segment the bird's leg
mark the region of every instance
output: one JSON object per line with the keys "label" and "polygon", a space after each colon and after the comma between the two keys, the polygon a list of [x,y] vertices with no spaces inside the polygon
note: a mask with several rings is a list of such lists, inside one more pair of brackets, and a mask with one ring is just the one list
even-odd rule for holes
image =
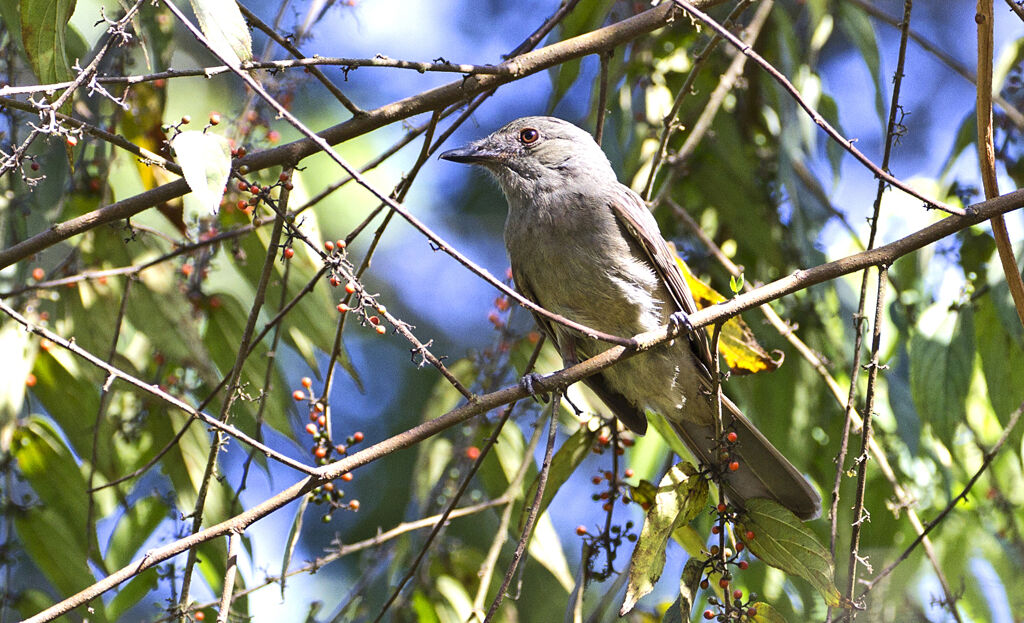
{"label": "bird's leg", "polygon": [[522,376],[518,384],[525,389],[532,398],[537,401],[542,403],[546,403],[547,399],[545,395],[538,395],[534,385],[537,381],[540,381],[544,376],[536,373],[531,372]]}
{"label": "bird's leg", "polygon": [[689,318],[689,315],[684,311],[678,311],[670,314],[668,321],[674,334],[688,334],[694,331],[694,327]]}

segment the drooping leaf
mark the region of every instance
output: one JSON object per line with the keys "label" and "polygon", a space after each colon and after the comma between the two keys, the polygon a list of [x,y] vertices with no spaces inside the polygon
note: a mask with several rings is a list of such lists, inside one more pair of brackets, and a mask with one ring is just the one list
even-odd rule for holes
{"label": "drooping leaf", "polygon": [[691,557],[685,565],[680,580],[679,595],[667,611],[663,618],[661,623],[681,623],[689,620],[689,615],[698,592],[699,584],[703,573],[704,565],[698,558]]}
{"label": "drooping leaf", "polygon": [[[73,77],[67,46],[67,25],[75,9],[76,0],[20,0],[21,37],[26,54],[33,71],[43,84],[71,81]],[[69,114],[71,108],[71,97],[61,107],[61,113]],[[51,95],[51,101],[58,99],[59,94]]]}
{"label": "drooping leaf", "polygon": [[107,617],[112,621],[120,620],[124,613],[139,603],[150,593],[158,587],[159,573],[157,567],[147,569],[118,588],[115,595],[107,605],[106,610]]}
{"label": "drooping leaf", "polygon": [[301,499],[292,522],[286,542],[282,560],[280,575],[281,595],[282,601],[285,597],[285,588],[288,570],[295,548],[302,533],[304,514],[310,499],[308,495],[304,495]]}
{"label": "drooping leaf", "polygon": [[[539,516],[535,524],[532,537],[528,545],[528,554],[552,574],[567,593],[572,590],[575,583],[558,535],[551,521],[550,515],[546,513]],[[531,503],[533,498],[527,498]]]}
{"label": "drooping leaf", "polygon": [[620,610],[620,617],[631,611],[639,599],[650,592],[660,577],[665,563],[665,549],[675,527],[686,524],[699,514],[706,507],[708,496],[708,483],[689,462],[684,461],[673,466],[660,482],[653,503],[649,507],[630,562],[626,596]]}
{"label": "drooping leaf", "polygon": [[909,346],[911,391],[915,404],[923,422],[929,423],[938,438],[951,448],[957,426],[965,419],[967,395],[971,381],[975,350],[973,322],[973,313],[969,307],[962,307],[957,311],[950,311],[946,305],[936,304],[925,310],[918,323],[918,330],[911,338]]}
{"label": "drooping leaf", "polygon": [[[231,171],[231,150],[227,139],[222,136],[207,132],[195,131],[185,131],[174,137],[171,142],[177,163],[181,166],[185,179],[198,205],[196,216],[216,215]],[[186,196],[186,224],[190,223],[189,200]]]}
{"label": "drooping leaf", "polygon": [[236,3],[217,0],[190,0],[202,31],[213,50],[227,62],[229,66],[237,68],[242,63],[252,59],[251,36],[247,25]]}
{"label": "drooping leaf", "polygon": [[[827,548],[819,543],[815,535],[790,511],[773,500],[755,498],[745,501],[746,511],[740,518],[737,524],[747,548],[762,561],[789,574],[803,578],[815,588],[829,606],[839,606],[840,595],[834,584],[834,564]],[[748,538],[746,533],[752,533],[754,538]]]}
{"label": "drooping leaf", "polygon": [[[719,340],[719,350],[733,374],[747,374],[775,370],[781,364],[781,360],[775,361],[761,346],[747,324],[738,316],[734,316],[723,325]],[[725,297],[696,277],[682,259],[676,254],[676,260],[684,276],[699,310],[724,301]]]}
{"label": "drooping leaf", "polygon": [[[552,499],[561,487],[569,478],[580,464],[590,453],[599,431],[590,429],[586,426],[580,426],[578,430],[564,442],[552,459],[548,474],[547,480],[538,513],[542,513],[546,510]],[[524,499],[532,500],[535,495],[537,484],[536,478],[528,489]]]}
{"label": "drooping leaf", "polygon": [[786,623],[786,619],[776,610],[770,604],[763,602],[754,602],[750,607],[754,609],[756,613],[751,620],[755,623]]}
{"label": "drooping leaf", "polygon": [[119,519],[110,537],[105,555],[108,567],[113,570],[120,569],[139,556],[139,551],[163,520],[168,516],[169,509],[160,497],[149,496],[133,501]]}
{"label": "drooping leaf", "polygon": [[978,300],[974,325],[978,352],[992,407],[1000,423],[1006,425],[1010,414],[1024,401],[1024,385],[1021,381],[1024,364],[1024,345],[1009,332],[1001,322],[992,296],[985,296]]}

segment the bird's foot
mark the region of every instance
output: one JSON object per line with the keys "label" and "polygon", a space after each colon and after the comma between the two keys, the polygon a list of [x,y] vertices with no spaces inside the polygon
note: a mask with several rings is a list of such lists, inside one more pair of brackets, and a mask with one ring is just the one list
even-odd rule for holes
{"label": "bird's foot", "polygon": [[533,399],[539,402],[546,403],[547,399],[545,395],[539,395],[534,384],[542,379],[541,375],[534,373],[527,373],[519,381],[520,386],[524,388]]}
{"label": "bird's foot", "polygon": [[694,327],[687,313],[683,311],[677,311],[669,316],[669,323],[674,334],[687,334],[694,331]]}

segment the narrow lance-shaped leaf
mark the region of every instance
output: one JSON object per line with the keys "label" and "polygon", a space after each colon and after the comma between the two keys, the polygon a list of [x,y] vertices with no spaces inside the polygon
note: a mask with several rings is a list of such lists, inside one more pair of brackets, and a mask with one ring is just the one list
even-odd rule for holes
{"label": "narrow lance-shaped leaf", "polygon": [[[223,136],[197,131],[187,131],[179,134],[171,141],[179,164],[190,189],[199,203],[199,212],[216,216],[230,173],[231,159],[229,142]],[[186,217],[186,224],[191,219]]]}
{"label": "narrow lance-shaped leaf", "polygon": [[219,0],[190,0],[200,28],[214,51],[228,62],[229,66],[236,68],[242,63],[252,60],[251,35],[244,19],[236,3]]}
{"label": "narrow lance-shaped leaf", "polygon": [[665,563],[665,549],[675,527],[689,522],[706,507],[708,496],[708,483],[689,462],[684,461],[674,465],[662,479],[647,512],[642,530],[630,561],[629,578],[626,595],[619,616],[623,616],[631,610],[639,599],[650,592],[660,577]]}

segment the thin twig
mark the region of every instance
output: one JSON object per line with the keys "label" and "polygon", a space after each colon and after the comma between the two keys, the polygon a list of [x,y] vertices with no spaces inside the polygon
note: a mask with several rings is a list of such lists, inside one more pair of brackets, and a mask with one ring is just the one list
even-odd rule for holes
{"label": "thin twig", "polygon": [[965,215],[962,209],[925,196],[882,169],[856,148],[851,141],[845,138],[833,127],[802,97],[794,85],[779,71],[750,47],[741,41],[714,20],[685,0],[673,0],[674,3],[720,34],[741,52],[752,59],[784,88],[794,100],[827,135],[835,141],[873,173],[877,178],[886,182],[925,203],[925,207],[942,210],[950,214]]}
{"label": "thin twig", "polygon": [[[878,269],[876,296],[876,305],[872,329],[871,359],[868,365],[868,382],[863,422],[861,451],[856,460],[857,466],[857,485],[853,508],[853,520],[850,538],[850,549],[847,584],[845,593],[846,603],[852,603],[853,593],[856,582],[858,564],[862,562],[870,570],[867,560],[861,558],[860,547],[860,538],[864,523],[870,520],[870,516],[864,505],[867,477],[867,464],[870,456],[869,449],[872,437],[873,413],[876,394],[877,373],[880,366],[879,355],[881,336],[881,326],[884,316],[888,268],[883,266]],[[845,611],[844,620],[851,621],[855,616],[855,610],[849,609]]]}
{"label": "thin twig", "polygon": [[227,559],[219,610],[217,619],[217,623],[227,623],[229,619],[230,607],[233,601],[232,597],[238,565],[238,546],[240,539],[240,534],[236,532],[231,532],[228,537]]}
{"label": "thin twig", "polygon": [[483,623],[487,623],[493,619],[501,604],[533,533],[533,528],[538,515],[549,473],[553,455],[557,429],[558,409],[562,396],[560,391],[552,394],[550,400],[550,408],[547,444],[543,461],[537,479],[537,488],[519,541],[505,576],[496,596],[489,609]]}

